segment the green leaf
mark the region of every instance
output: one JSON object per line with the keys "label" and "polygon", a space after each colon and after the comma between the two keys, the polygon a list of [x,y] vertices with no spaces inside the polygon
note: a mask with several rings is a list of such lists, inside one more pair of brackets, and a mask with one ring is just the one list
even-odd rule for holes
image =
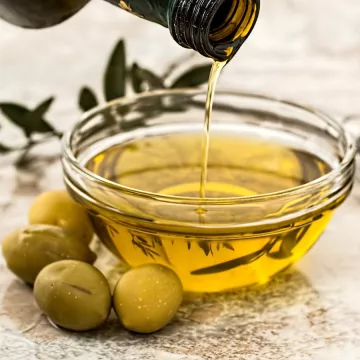
{"label": "green leaf", "polygon": [[44,119],[44,115],[47,113],[51,106],[54,100],[54,97],[50,97],[38,105],[27,117],[27,121],[30,127],[31,131],[32,132],[43,133],[47,133],[51,132],[56,133],[56,131],[52,125],[47,121]]}
{"label": "green leaf", "polygon": [[0,108],[2,112],[8,119],[12,123],[17,126],[24,132],[25,136],[29,138],[33,133],[47,133],[51,132],[57,134],[57,133],[53,126],[44,119],[44,115],[49,109],[54,99],[52,97],[39,104],[33,111],[32,111],[21,105],[13,103],[1,103]]}
{"label": "green leaf", "polygon": [[208,241],[204,240],[206,241],[200,241],[197,243],[199,247],[203,250],[205,255],[207,256],[211,253],[212,255],[212,250],[211,246]]}
{"label": "green leaf", "polygon": [[131,78],[132,87],[134,92],[137,93],[141,93],[142,91],[142,80],[139,73],[139,66],[135,63],[134,63],[131,68],[130,72]]}
{"label": "green leaf", "polygon": [[134,63],[131,69],[130,74],[131,74],[132,86],[135,93],[139,93],[148,90],[163,89],[165,88],[162,78],[157,75],[151,71],[141,67]]}
{"label": "green leaf", "polygon": [[42,118],[49,110],[54,100],[54,97],[50,97],[38,105],[32,112],[32,113],[40,118]]}
{"label": "green leaf", "polygon": [[247,265],[254,262],[271,251],[271,250],[276,244],[280,240],[274,239],[266,244],[263,248],[257,251],[247,255],[228,261],[211,266],[195,270],[190,273],[192,275],[206,275],[224,272],[242,266]]}
{"label": "green leaf", "polygon": [[14,103],[1,103],[0,108],[2,112],[7,118],[10,122],[22,129],[26,136],[29,137],[31,134],[31,125],[27,122],[27,118],[31,111],[25,107]]}
{"label": "green leaf", "polygon": [[0,143],[0,154],[5,154],[10,152],[14,149],[12,149]]}
{"label": "green leaf", "polygon": [[275,259],[286,259],[291,257],[294,255],[293,252],[294,248],[298,245],[305,235],[309,229],[311,225],[308,225],[301,228],[293,230],[287,233],[283,236],[279,237],[279,241],[281,241],[280,249],[278,251],[274,252],[269,251],[268,256]]}
{"label": "green leaf", "polygon": [[79,107],[85,112],[90,110],[98,105],[98,101],[95,94],[91,89],[87,87],[83,87],[80,92],[79,99]]}
{"label": "green leaf", "polygon": [[224,248],[229,249],[227,250],[235,251],[234,247],[229,243],[225,242],[222,244]]}
{"label": "green leaf", "polygon": [[125,44],[123,40],[120,40],[117,44],[112,53],[107,66],[105,74],[104,83],[104,91],[106,100],[109,101],[117,98],[122,97],[126,94],[126,69],[125,48]]}
{"label": "green leaf", "polygon": [[177,88],[196,87],[201,85],[207,82],[208,80],[212,64],[205,64],[207,65],[203,65],[192,68],[186,72],[184,73],[176,79],[171,87],[172,89]]}
{"label": "green leaf", "polygon": [[206,275],[224,272],[244,265],[247,265],[255,261],[265,254],[265,251],[262,249],[260,250],[248,255],[232,260],[215,265],[200,269],[192,271],[190,275]]}

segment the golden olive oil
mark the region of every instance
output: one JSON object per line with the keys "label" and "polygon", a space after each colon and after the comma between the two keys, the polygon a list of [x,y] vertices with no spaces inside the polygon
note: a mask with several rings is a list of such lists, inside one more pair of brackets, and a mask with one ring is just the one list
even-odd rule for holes
{"label": "golden olive oil", "polygon": [[210,134],[211,118],[216,86],[218,80],[222,69],[226,65],[226,61],[222,62],[214,61],[210,72],[209,79],[205,109],[204,135],[203,135],[201,155],[201,166],[200,189],[200,195],[201,199],[206,197],[206,188],[208,157],[210,142]]}
{"label": "golden olive oil", "polygon": [[[137,266],[145,263],[156,262],[173,268],[179,275],[186,291],[216,291],[253,284],[266,282],[269,278],[304,255],[317,239],[330,219],[335,204],[321,206],[315,211],[295,218],[285,219],[280,223],[246,227],[240,231],[235,228],[238,223],[245,223],[258,215],[265,220],[273,215],[284,215],[291,209],[292,213],[306,209],[306,200],[274,204],[270,207],[263,204],[255,204],[236,212],[231,205],[226,211],[205,207],[201,217],[198,213],[198,208],[194,207],[191,214],[180,206],[168,206],[149,199],[136,205],[139,217],[134,216],[128,219],[120,215],[108,215],[95,208],[90,211],[94,225],[102,240],[131,266]],[[206,198],[222,198],[250,196],[281,191],[305,184],[329,172],[332,168],[327,162],[307,152],[273,142],[235,134],[212,131],[208,155],[206,193]],[[201,176],[203,161],[201,150],[204,135],[200,132],[188,133],[180,132],[150,136],[108,147],[98,146],[99,152],[88,158],[86,167],[99,176],[118,184],[156,194],[172,195],[199,198],[199,180]],[[180,222],[185,218],[187,222],[179,233],[166,224]],[[147,213],[158,214],[150,222],[141,221],[142,214],[146,218]],[[211,226],[207,231],[197,228],[198,224]],[[99,192],[95,196],[99,200],[109,194]],[[226,232],[220,224],[227,224]],[[114,191],[114,204],[117,195]]]}

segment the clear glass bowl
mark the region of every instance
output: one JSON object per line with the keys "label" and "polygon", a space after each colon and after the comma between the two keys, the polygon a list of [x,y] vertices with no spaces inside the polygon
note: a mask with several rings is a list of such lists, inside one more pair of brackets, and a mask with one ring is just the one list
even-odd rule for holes
{"label": "clear glass bowl", "polygon": [[[90,171],[90,159],[103,150],[117,144],[124,144],[127,154],[136,149],[136,156],[129,166],[136,172],[148,161],[154,161],[150,152],[134,146],[139,139],[150,141],[164,135],[168,141],[157,161],[168,167],[167,176],[155,177],[152,184],[167,182],[176,172],[172,166],[187,153],[197,159],[185,176],[193,186],[200,173],[200,141],[203,128],[205,92],[201,90],[178,90],[153,92],[111,102],[86,114],[64,138],[63,163],[65,183],[72,196],[87,209],[100,239],[113,253],[133,267],[146,263],[159,263],[172,268],[180,277],[187,292],[216,292],[266,282],[274,275],[297,261],[314,245],[330,220],[333,212],[348,196],[353,184],[356,148],[352,138],[336,120],[321,112],[288,102],[261,96],[234,92],[218,91],[215,100],[211,134],[214,147],[218,138],[229,137],[228,145],[210,154],[209,166],[218,153],[222,164],[227,168],[247,159],[247,164],[271,172],[278,166],[302,172],[302,177],[309,179],[303,183],[290,182],[293,173],[288,173],[290,181],[286,187],[265,193],[259,191],[231,192],[227,195],[202,199],[190,194],[173,191],[151,191],[146,186],[141,188],[117,183],[111,177]],[[175,135],[179,136],[194,135],[197,140],[189,147],[178,141],[182,148],[174,153]],[[301,164],[301,156],[318,161],[324,173],[314,173],[314,162]],[[237,146],[236,138],[251,139],[252,146]],[[265,175],[261,173],[247,181],[254,184],[261,182]],[[113,162],[121,167],[115,155]],[[200,214],[199,209],[205,214],[205,222]],[[329,165],[326,172],[321,164]],[[121,157],[122,149],[117,156]]]}

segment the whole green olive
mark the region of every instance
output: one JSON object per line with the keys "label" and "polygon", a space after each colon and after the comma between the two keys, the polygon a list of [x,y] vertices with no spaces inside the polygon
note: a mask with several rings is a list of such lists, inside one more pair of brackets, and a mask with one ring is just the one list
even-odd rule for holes
{"label": "whole green olive", "polygon": [[47,224],[62,227],[75,235],[77,239],[80,239],[88,245],[91,241],[94,234],[92,226],[86,212],[82,206],[74,201],[65,190],[55,190],[41,194],[33,203],[30,208],[28,216],[29,222],[31,224]]}
{"label": "whole green olive", "polygon": [[64,260],[49,265],[42,270],[35,281],[34,288],[34,293],[35,299],[39,307],[48,317],[55,324],[66,329],[76,331],[84,331],[94,329],[102,325],[108,318],[111,308],[111,294],[109,286],[105,277],[100,271],[91,265],[78,261],[68,260]]}
{"label": "whole green olive", "polygon": [[170,269],[161,265],[153,264],[148,264],[130,270],[122,276],[115,288],[113,298],[113,304],[115,311],[124,327],[131,331],[141,333],[151,333],[159,330],[166,326],[173,318],[181,304],[183,296],[183,288],[180,280],[176,274]]}
{"label": "whole green olive", "polygon": [[17,276],[27,283],[33,284],[40,271],[46,266],[54,262],[66,259],[80,260],[85,262],[92,263],[96,260],[96,255],[90,250],[88,246],[74,237],[74,235],[68,233],[61,228],[49,225],[31,225],[14,231],[4,238],[2,242],[2,251],[8,267]]}

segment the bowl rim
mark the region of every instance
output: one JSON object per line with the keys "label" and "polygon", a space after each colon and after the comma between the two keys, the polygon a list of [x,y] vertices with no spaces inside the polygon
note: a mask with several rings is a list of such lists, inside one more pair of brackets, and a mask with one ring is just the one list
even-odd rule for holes
{"label": "bowl rim", "polygon": [[177,95],[204,95],[207,90],[200,88],[195,89],[189,88],[184,88],[180,89],[165,89],[146,92],[112,100],[99,105],[89,111],[83,113],[78,122],[67,131],[65,133],[62,140],[62,161],[64,166],[68,161],[74,169],[82,176],[107,188],[138,197],[169,203],[179,204],[214,205],[220,206],[225,205],[239,205],[251,202],[262,202],[289,196],[301,196],[331,183],[338,178],[345,174],[347,169],[352,166],[354,160],[357,152],[356,141],[346,129],[342,123],[327,113],[314,107],[304,105],[278,97],[249,92],[245,92],[234,90],[218,89],[215,94],[222,95],[238,96],[244,98],[263,100],[281,104],[303,111],[310,113],[320,118],[343,135],[345,142],[345,153],[339,165],[328,173],[308,183],[280,191],[241,197],[211,198],[190,197],[161,194],[133,188],[110,181],[90,171],[80,164],[72,150],[71,145],[74,134],[89,120],[106,109],[114,105],[123,106],[138,99],[144,99],[156,96]]}

